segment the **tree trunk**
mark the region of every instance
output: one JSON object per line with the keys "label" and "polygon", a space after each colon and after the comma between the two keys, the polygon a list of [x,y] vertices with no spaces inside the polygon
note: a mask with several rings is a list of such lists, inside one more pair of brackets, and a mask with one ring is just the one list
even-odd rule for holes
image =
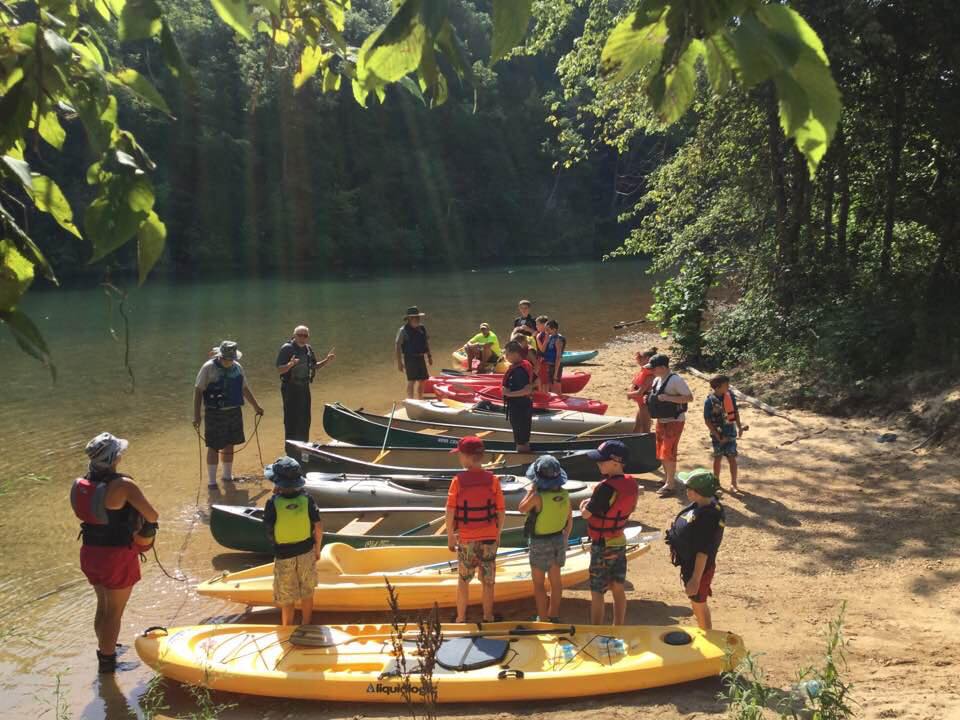
{"label": "tree trunk", "polygon": [[834,159],[830,158],[823,165],[824,176],[822,190],[822,211],[823,255],[828,264],[832,264],[834,255],[833,240],[834,187],[835,183]]}
{"label": "tree trunk", "polygon": [[778,115],[776,99],[772,84],[767,84],[765,101],[767,116],[767,134],[770,166],[770,176],[775,201],[776,223],[777,262],[774,271],[775,288],[779,304],[783,307],[790,306],[789,277],[792,266],[790,260],[793,255],[793,251],[789,244],[787,224],[788,216],[786,183],[784,162],[783,139]]}
{"label": "tree trunk", "polygon": [[896,200],[899,189],[899,178],[903,145],[903,135],[905,95],[902,66],[902,60],[898,58],[898,63],[894,85],[893,109],[888,138],[888,152],[885,207],[884,212],[884,227],[880,259],[880,278],[888,278],[891,271],[893,234],[896,211]]}
{"label": "tree trunk", "polygon": [[836,230],[837,254],[842,269],[847,267],[847,234],[850,206],[849,156],[844,129],[841,127],[836,134],[835,147],[837,155],[839,182],[839,197],[838,222]]}

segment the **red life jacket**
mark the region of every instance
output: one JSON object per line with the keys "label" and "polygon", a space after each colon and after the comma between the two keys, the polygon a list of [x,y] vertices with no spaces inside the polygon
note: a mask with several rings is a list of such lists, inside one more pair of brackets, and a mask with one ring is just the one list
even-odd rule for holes
{"label": "red life jacket", "polygon": [[512,373],[516,371],[519,368],[524,368],[528,374],[529,380],[529,384],[534,384],[535,378],[536,377],[531,363],[525,359],[523,359],[516,365],[511,366],[504,374],[502,380],[502,386],[506,388]]}
{"label": "red life jacket", "polygon": [[90,525],[107,525],[109,521],[105,501],[110,481],[117,476],[113,476],[106,480],[100,481],[93,481],[86,477],[77,478],[74,482],[70,494],[70,502],[76,516],[82,523]]}
{"label": "red life jacket", "polygon": [[482,470],[466,470],[456,476],[458,484],[458,491],[455,518],[457,527],[469,525],[471,530],[480,530],[489,527],[496,528],[497,511],[493,483],[495,476],[492,472]]}
{"label": "red life jacket", "polygon": [[736,412],[732,391],[728,390],[723,397],[723,407],[728,425],[736,422]]}
{"label": "red life jacket", "polygon": [[588,535],[593,541],[615,537],[621,534],[626,526],[637,499],[638,493],[636,481],[631,477],[621,476],[605,478],[601,485],[606,484],[612,487],[615,492],[613,499],[605,514],[592,514],[588,521]]}

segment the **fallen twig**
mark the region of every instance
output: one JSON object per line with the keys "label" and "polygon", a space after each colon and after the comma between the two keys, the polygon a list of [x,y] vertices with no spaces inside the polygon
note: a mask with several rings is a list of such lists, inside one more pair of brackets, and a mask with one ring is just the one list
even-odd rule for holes
{"label": "fallen twig", "polygon": [[646,323],[647,321],[645,318],[640,320],[632,321],[622,321],[614,325],[612,329],[620,329],[640,324]]}
{"label": "fallen twig", "polygon": [[[757,408],[770,415],[779,417],[797,425],[801,424],[783,412],[765,402],[744,393],[730,384],[730,389],[738,399]],[[686,370],[696,377],[706,381],[710,381],[710,376],[695,368],[687,365]]]}
{"label": "fallen twig", "polygon": [[940,431],[935,431],[918,444],[911,448],[911,452],[915,452],[923,448],[940,435]]}
{"label": "fallen twig", "polygon": [[817,435],[825,433],[829,429],[828,427],[824,427],[819,430],[803,435],[797,437],[790,440],[785,441],[780,444],[781,447],[795,443],[802,440],[809,439]]}

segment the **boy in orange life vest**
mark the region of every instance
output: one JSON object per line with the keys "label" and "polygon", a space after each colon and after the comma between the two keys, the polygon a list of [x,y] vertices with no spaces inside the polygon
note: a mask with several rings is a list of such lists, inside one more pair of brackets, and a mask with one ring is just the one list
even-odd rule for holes
{"label": "boy in orange life vest", "polygon": [[531,395],[533,391],[534,373],[531,363],[522,358],[520,342],[511,340],[505,347],[505,357],[511,365],[502,378],[503,394],[507,416],[512,428],[517,452],[530,452],[530,438],[532,426],[533,406]]}
{"label": "boy in orange life vest", "polygon": [[623,625],[625,621],[626,599],[624,584],[626,576],[626,539],[623,531],[637,503],[639,491],[636,481],[624,475],[624,468],[629,460],[629,450],[621,441],[611,440],[601,444],[598,449],[588,454],[596,462],[605,479],[596,486],[591,498],[583,500],[580,507],[581,514],[588,524],[588,534],[591,540],[590,586],[591,590],[591,624],[597,625],[604,624],[605,594],[609,588],[613,597],[614,606],[613,625]]}
{"label": "boy in orange life vest", "polygon": [[732,491],[738,491],[737,479],[738,473],[737,454],[737,438],[742,436],[744,428],[741,423],[739,412],[735,398],[730,389],[729,377],[718,374],[709,381],[713,392],[705,399],[704,410],[704,420],[710,434],[713,450],[713,473],[719,482],[723,457],[727,458],[730,468]]}
{"label": "boy in orange life vest", "polygon": [[482,589],[483,622],[493,622],[494,593],[496,569],[496,557],[505,516],[505,503],[498,476],[482,468],[485,449],[482,440],[475,436],[465,436],[451,453],[459,453],[464,471],[455,476],[450,485],[446,506],[446,523],[449,550],[457,553],[459,575],[456,623],[465,622],[469,596],[469,584],[478,570]]}

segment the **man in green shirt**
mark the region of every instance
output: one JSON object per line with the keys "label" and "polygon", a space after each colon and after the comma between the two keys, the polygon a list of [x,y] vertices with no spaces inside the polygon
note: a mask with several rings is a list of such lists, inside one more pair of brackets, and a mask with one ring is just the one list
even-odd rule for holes
{"label": "man in green shirt", "polygon": [[473,359],[478,361],[477,373],[483,372],[485,365],[496,366],[501,356],[501,349],[497,335],[491,331],[489,324],[481,323],[479,332],[470,339],[464,347],[468,358],[468,368],[473,367]]}

